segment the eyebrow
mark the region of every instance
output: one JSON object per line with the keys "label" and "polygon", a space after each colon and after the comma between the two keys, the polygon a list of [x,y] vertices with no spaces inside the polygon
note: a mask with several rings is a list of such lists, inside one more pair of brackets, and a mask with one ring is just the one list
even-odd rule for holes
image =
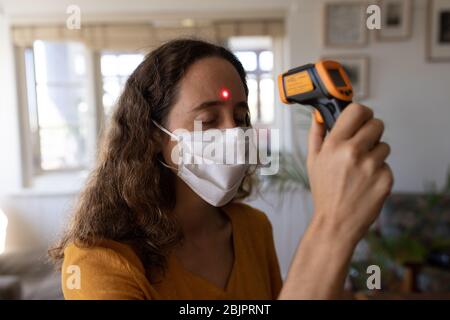
{"label": "eyebrow", "polygon": [[[200,111],[201,110],[216,106],[224,105],[225,103],[224,101],[218,100],[213,100],[209,101],[206,101],[197,106],[192,110],[190,112]],[[240,101],[235,104],[236,109],[237,108],[245,108],[246,110],[250,107],[248,107],[248,103],[245,101]]]}

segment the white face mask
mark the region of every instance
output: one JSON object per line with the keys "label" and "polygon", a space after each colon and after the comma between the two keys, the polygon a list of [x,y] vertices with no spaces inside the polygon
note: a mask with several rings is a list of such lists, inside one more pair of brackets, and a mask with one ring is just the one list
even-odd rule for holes
{"label": "white face mask", "polygon": [[[185,131],[181,134],[176,134],[169,131],[154,121],[155,125],[178,142],[177,146],[179,154],[178,159],[174,159],[174,151],[172,151],[172,161],[178,164],[178,169],[169,166],[163,163],[165,166],[176,170],[177,174],[197,195],[210,204],[217,207],[223,206],[232,200],[236,194],[244,177],[251,165],[247,163],[245,156],[248,155],[249,146],[254,146],[249,139],[242,139],[242,135],[237,134],[237,130],[242,130],[242,128],[236,128],[220,130],[216,129],[191,132]],[[232,155],[233,161],[225,161],[222,159],[230,154],[223,154],[213,153],[210,155],[205,155],[205,151],[213,145],[224,151],[243,147],[244,153],[238,151],[236,154]],[[211,137],[212,130],[220,134],[214,135],[214,142],[204,137]]]}

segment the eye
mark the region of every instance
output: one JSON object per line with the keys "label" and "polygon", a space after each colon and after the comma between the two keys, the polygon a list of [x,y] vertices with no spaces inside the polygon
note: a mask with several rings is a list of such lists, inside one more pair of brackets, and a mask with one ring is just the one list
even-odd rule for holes
{"label": "eye", "polygon": [[217,121],[217,115],[213,112],[203,112],[203,113],[196,117],[195,120],[196,121],[200,121],[202,122],[202,126],[205,127],[214,125]]}
{"label": "eye", "polygon": [[207,120],[202,122],[204,126],[205,125],[210,125],[215,123],[217,121],[214,119],[209,119],[211,120]]}
{"label": "eye", "polygon": [[215,126],[217,121],[216,117],[207,117],[209,118],[200,119],[198,119],[202,121],[202,125],[203,129],[208,129]]}

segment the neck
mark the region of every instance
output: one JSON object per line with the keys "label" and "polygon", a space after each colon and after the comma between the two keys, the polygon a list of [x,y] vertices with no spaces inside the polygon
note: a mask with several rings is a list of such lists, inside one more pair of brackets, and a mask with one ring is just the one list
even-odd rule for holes
{"label": "neck", "polygon": [[177,217],[185,236],[199,235],[217,228],[223,223],[223,218],[220,213],[220,209],[211,205],[202,199],[181,180],[177,176],[176,181],[176,202],[174,212]]}

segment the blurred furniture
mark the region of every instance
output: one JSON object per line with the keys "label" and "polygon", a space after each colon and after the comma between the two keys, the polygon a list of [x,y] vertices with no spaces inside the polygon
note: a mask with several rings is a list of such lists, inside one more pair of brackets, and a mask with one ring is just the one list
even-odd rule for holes
{"label": "blurred furniture", "polygon": [[21,252],[8,253],[0,255],[0,299],[51,300],[58,300],[63,298],[60,282],[60,275],[48,261],[46,257],[46,249],[38,248],[38,249]]}
{"label": "blurred furniture", "polygon": [[21,284],[19,278],[15,276],[0,276],[0,300],[16,300],[21,298]]}
{"label": "blurred furniture", "polygon": [[[358,259],[353,259],[350,274],[350,279],[354,292],[362,292],[369,297],[375,296],[380,299],[386,297],[409,297],[413,298],[420,292],[425,300],[428,297],[445,298],[450,291],[450,174],[448,185],[441,191],[432,190],[422,194],[393,194],[387,200],[382,213],[374,228],[368,234],[362,243],[366,246]],[[367,276],[366,269],[370,265],[378,265],[381,270],[381,290],[383,294],[367,290],[366,283]]]}

